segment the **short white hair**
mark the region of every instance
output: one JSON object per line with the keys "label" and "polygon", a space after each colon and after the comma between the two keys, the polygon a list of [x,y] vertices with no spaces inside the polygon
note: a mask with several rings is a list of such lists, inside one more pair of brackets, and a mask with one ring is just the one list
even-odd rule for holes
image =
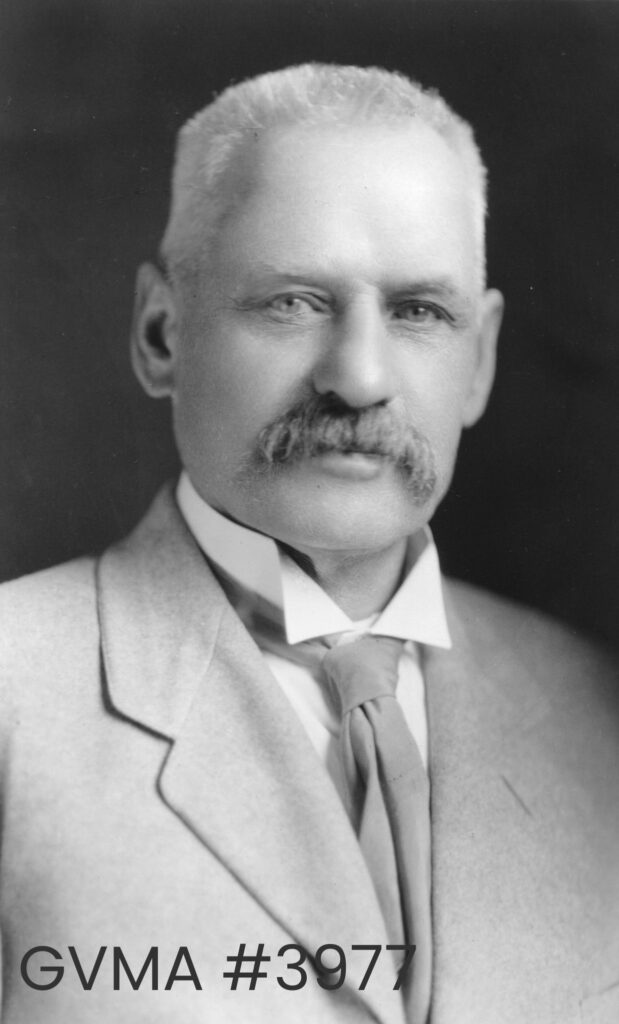
{"label": "short white hair", "polygon": [[171,211],[161,246],[161,259],[173,277],[183,277],[198,267],[227,203],[225,183],[248,138],[287,126],[351,123],[405,124],[417,119],[434,129],[460,158],[471,198],[475,235],[475,252],[480,288],[485,286],[485,231],[487,175],[471,126],[457,115],[435,90],[425,89],[400,73],[378,68],[310,63],[267,73],[231,86],[185,124],[179,132],[172,183]]}

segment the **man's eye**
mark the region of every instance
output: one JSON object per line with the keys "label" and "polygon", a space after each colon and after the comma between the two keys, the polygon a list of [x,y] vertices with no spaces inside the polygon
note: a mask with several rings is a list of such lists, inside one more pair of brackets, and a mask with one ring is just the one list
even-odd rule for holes
{"label": "man's eye", "polygon": [[404,303],[396,308],[395,313],[397,318],[411,323],[423,325],[439,321],[450,321],[451,319],[447,313],[440,307],[432,303],[421,301],[412,301]]}
{"label": "man's eye", "polygon": [[302,295],[290,293],[276,296],[268,301],[266,305],[267,310],[281,316],[289,316],[296,317],[322,311],[324,304],[317,297],[309,295]]}

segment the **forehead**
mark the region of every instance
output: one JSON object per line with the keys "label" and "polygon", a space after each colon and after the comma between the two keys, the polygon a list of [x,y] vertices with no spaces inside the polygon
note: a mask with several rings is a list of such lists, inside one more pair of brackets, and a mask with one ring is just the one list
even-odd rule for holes
{"label": "forehead", "polygon": [[238,159],[228,185],[228,201],[217,239],[217,263],[231,272],[240,267],[263,263],[329,267],[372,272],[465,275],[472,261],[473,213],[462,164],[445,140],[424,123],[404,126],[363,125],[300,127],[272,131],[247,143]]}

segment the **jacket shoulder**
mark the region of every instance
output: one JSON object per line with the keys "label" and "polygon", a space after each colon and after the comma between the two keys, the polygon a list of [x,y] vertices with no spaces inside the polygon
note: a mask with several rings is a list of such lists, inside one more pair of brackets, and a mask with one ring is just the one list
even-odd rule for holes
{"label": "jacket shoulder", "polygon": [[619,657],[601,643],[584,636],[574,627],[559,622],[542,612],[460,581],[448,580],[446,584],[447,600],[470,646],[474,648],[478,662],[483,662],[485,670],[526,685],[526,680],[534,680],[550,702],[559,701],[565,703],[572,700],[590,708],[595,705],[603,715],[607,713],[615,720],[619,738]]}
{"label": "jacket shoulder", "polygon": [[0,658],[1,678],[20,667],[33,668],[43,660],[61,660],[65,652],[80,646],[96,631],[95,558],[83,557],[53,568],[40,571],[0,585]]}
{"label": "jacket shoulder", "polygon": [[495,644],[515,652],[527,660],[533,661],[539,659],[546,664],[553,663],[560,667],[565,663],[597,661],[617,669],[617,657],[600,642],[584,635],[574,627],[553,618],[546,613],[462,581],[449,579],[445,581],[448,599],[467,632],[475,636],[478,643],[486,642],[491,647]]}

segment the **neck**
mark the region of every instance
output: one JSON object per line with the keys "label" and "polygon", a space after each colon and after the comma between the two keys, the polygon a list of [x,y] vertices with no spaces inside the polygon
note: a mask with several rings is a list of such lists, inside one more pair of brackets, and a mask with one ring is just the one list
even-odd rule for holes
{"label": "neck", "polygon": [[312,576],[335,603],[353,620],[364,619],[382,610],[396,591],[400,581],[404,564],[407,542],[404,538],[388,548],[368,551],[344,551],[288,550],[292,557]]}

